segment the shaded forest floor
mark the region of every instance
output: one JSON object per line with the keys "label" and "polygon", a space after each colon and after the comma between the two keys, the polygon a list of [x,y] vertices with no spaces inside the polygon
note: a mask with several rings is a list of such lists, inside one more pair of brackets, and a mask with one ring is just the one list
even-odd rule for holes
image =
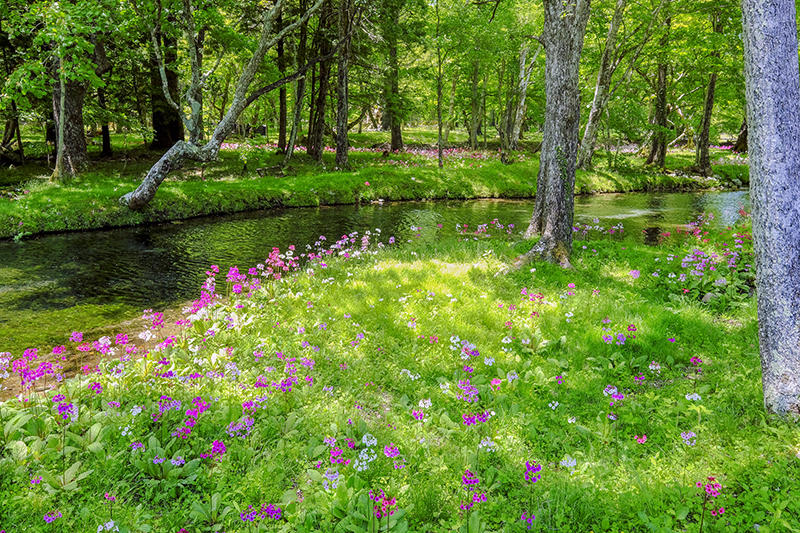
{"label": "shaded forest floor", "polygon": [[[28,165],[0,170],[0,238],[21,238],[41,233],[138,225],[275,207],[301,207],[381,201],[489,198],[526,198],[535,195],[538,166],[538,142],[534,137],[524,142],[522,150],[514,153],[512,165],[501,164],[495,140],[487,140],[486,148],[474,152],[465,147],[464,133],[452,132],[452,147],[445,152],[445,169],[437,169],[434,132],[423,129],[406,131],[406,152],[388,154],[385,149],[386,134],[380,131],[352,135],[351,170],[343,172],[334,170],[334,151],[326,151],[322,163],[311,160],[300,147],[288,166],[281,168],[282,157],[266,139],[247,140],[233,139],[223,147],[219,161],[205,165],[193,165],[172,174],[161,187],[153,203],[138,213],[118,205],[118,197],[135,188],[160,153],[148,150],[132,135],[112,135],[115,156],[100,159],[97,142],[90,143],[91,165],[83,174],[58,184],[49,183],[48,160],[42,155],[47,149],[40,139],[26,139],[35,158]],[[720,187],[739,187],[748,182],[747,165],[737,156],[726,150],[714,149],[713,154],[715,176],[707,178],[692,175],[693,154],[688,151],[670,152],[665,170],[647,166],[637,154],[598,151],[594,170],[577,172],[576,194],[657,190],[691,190]]]}

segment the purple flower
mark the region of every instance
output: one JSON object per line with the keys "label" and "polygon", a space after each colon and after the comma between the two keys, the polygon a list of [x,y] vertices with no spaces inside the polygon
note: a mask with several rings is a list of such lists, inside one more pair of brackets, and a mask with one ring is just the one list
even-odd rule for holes
{"label": "purple flower", "polygon": [[391,444],[385,446],[384,451],[385,456],[389,458],[393,458],[397,457],[400,453],[398,448],[393,444],[395,443],[389,443]]}
{"label": "purple flower", "polygon": [[535,483],[540,480],[542,474],[537,474],[542,470],[542,466],[534,461],[532,465],[528,460],[525,464],[526,470],[524,476],[525,480],[531,483]]}
{"label": "purple flower", "polygon": [[60,511],[56,510],[49,514],[45,514],[44,517],[44,521],[47,523],[51,523],[57,519],[58,518],[62,517],[62,515]]}

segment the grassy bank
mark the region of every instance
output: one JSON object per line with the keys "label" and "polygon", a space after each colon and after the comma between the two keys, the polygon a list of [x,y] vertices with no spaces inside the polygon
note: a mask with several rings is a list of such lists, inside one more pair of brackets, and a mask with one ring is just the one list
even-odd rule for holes
{"label": "grassy bank", "polygon": [[[47,394],[1,404],[0,531],[93,530],[112,519],[120,531],[354,531],[433,532],[526,531],[530,514],[532,531],[699,531],[716,532],[796,530],[800,525],[798,428],[763,414],[748,227],[719,232],[672,232],[659,247],[648,247],[599,231],[576,243],[573,271],[539,264],[499,277],[498,271],[530,246],[493,222],[468,235],[433,226],[397,238],[398,246],[386,235],[353,235],[320,254],[311,268],[275,281],[258,270],[215,274],[215,290],[228,298],[197,303],[195,314],[175,332],[162,329],[159,315],[97,345],[67,341],[63,357],[76,359],[78,345],[106,353],[106,361],[79,382],[71,379]],[[162,348],[141,360],[140,331],[158,335]],[[696,484],[710,484],[714,497],[706,499]],[[282,258],[272,257],[265,269],[281,270]]]}
{"label": "grassy bank", "polygon": [[[190,167],[174,174],[163,184],[151,205],[138,213],[119,206],[118,198],[135,187],[159,154],[140,149],[131,149],[129,139],[115,139],[115,146],[120,154],[116,159],[95,161],[90,170],[67,182],[52,185],[47,179],[49,171],[43,162],[0,172],[0,238],[18,238],[49,232],[128,226],[268,208],[348,204],[381,200],[403,200],[531,197],[535,194],[538,156],[529,151],[519,152],[513,165],[502,165],[495,150],[472,152],[460,147],[447,152],[445,170],[438,170],[434,150],[411,142],[409,152],[384,155],[381,147],[373,148],[382,137],[377,134],[354,135],[354,148],[350,158],[352,170],[347,172],[334,171],[334,153],[326,153],[321,166],[300,151],[285,170],[277,168],[282,159],[269,145],[245,145],[240,143],[222,152],[220,161],[207,165]],[[640,158],[624,154],[598,154],[596,170],[578,172],[575,193],[643,191],[648,190],[688,190],[722,186],[737,186],[747,182],[746,165],[726,163],[727,151],[717,150],[714,155],[723,161],[714,167],[719,179],[700,180],[680,170],[692,164],[688,153],[671,153],[666,174],[646,167]],[[428,139],[420,130],[419,140]]]}

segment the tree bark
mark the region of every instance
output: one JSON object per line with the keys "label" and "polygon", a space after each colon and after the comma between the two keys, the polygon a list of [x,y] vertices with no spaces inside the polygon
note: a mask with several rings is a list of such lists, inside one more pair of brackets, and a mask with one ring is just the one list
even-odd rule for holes
{"label": "tree bark", "polygon": [[703,115],[700,128],[700,134],[697,141],[695,166],[698,172],[707,177],[712,172],[709,153],[709,140],[711,119],[713,111],[717,73],[715,72],[710,75],[708,87],[706,93]]}
{"label": "tree bark", "polygon": [[[320,63],[317,88],[314,110],[313,120],[309,125],[309,131],[307,147],[307,153],[315,160],[321,163],[324,149],[325,115],[326,104],[329,88],[332,60],[325,60]],[[332,19],[332,5],[330,0],[326,0],[320,18],[320,24],[317,36],[317,50],[320,55],[325,55],[329,53],[331,48],[331,38],[325,34],[329,31]]]}
{"label": "tree bark", "polygon": [[473,64],[471,80],[471,103],[469,127],[469,144],[471,150],[476,150],[478,146],[478,131],[480,124],[481,107],[478,93],[479,87],[478,88],[480,69],[479,61],[475,60]]}
{"label": "tree bark", "polygon": [[440,23],[439,0],[435,0],[436,30],[437,67],[437,128],[438,132],[437,141],[437,154],[438,168],[443,169],[443,138],[442,109],[443,60],[440,38]]}
{"label": "tree bark", "polygon": [[[286,86],[282,86],[279,91],[278,151],[285,154],[287,138],[287,90]],[[277,44],[276,48],[277,56],[277,66],[281,78],[285,76],[286,66],[286,62],[284,46],[284,39],[280,39]],[[278,25],[282,27],[282,13],[278,18]]]}
{"label": "tree bark", "polygon": [[[713,111],[716,85],[718,75],[715,70],[710,76],[705,98],[704,110],[700,128],[696,149],[696,156],[695,165],[697,169],[702,175],[707,176],[712,173],[709,152],[709,140],[711,120]],[[712,28],[715,33],[722,33],[722,16],[715,12],[712,15]],[[713,58],[718,58],[720,55],[717,50],[711,54]]]}
{"label": "tree bark", "polygon": [[[151,54],[150,79],[151,114],[153,129],[153,139],[150,145],[150,149],[166,149],[172,146],[177,142],[184,139],[184,128],[180,113],[169,104],[164,94],[161,77],[155,54]],[[174,66],[177,60],[177,39],[161,33],[157,35],[156,41],[163,44],[163,56],[168,89],[173,101],[178,101],[178,76]]]}
{"label": "tree bark", "polygon": [[542,38],[546,52],[545,75],[545,87],[546,99],[544,132],[541,153],[534,213],[525,235],[528,239],[537,234],[541,235],[539,242],[524,256],[525,260],[536,258],[568,267],[572,244],[575,169],[580,121],[579,63],[590,9],[590,0],[578,0],[574,3],[565,3],[561,0],[544,0],[545,20]]}
{"label": "tree bark", "polygon": [[[52,97],[53,110],[57,129],[61,137],[58,144],[57,165],[52,180],[59,180],[64,171],[70,175],[75,175],[85,168],[88,162],[88,157],[83,118],[83,107],[86,90],[85,84],[72,81],[55,84]],[[59,159],[63,165],[59,168],[58,163]]]}
{"label": "tree bark", "polygon": [[607,37],[601,58],[600,66],[595,87],[594,96],[584,131],[584,135],[579,150],[577,167],[583,169],[590,168],[596,144],[597,133],[602,116],[608,101],[610,87],[616,64],[614,57],[616,50],[616,42],[618,33],[628,0],[617,0],[613,16],[608,30]]}
{"label": "tree bark", "polygon": [[457,75],[455,72],[453,76],[449,101],[447,115],[447,122],[444,124],[443,141],[444,146],[448,144],[449,136],[451,130],[454,126],[455,122],[455,116],[454,112],[455,106],[455,101],[457,82]]}
{"label": "tree bark", "polygon": [[397,0],[387,0],[384,4],[384,10],[382,14],[384,18],[383,36],[386,44],[387,56],[387,68],[384,83],[384,98],[386,106],[384,114],[385,127],[390,130],[390,151],[403,151],[401,100],[399,88],[398,34],[397,26],[400,22],[400,11],[402,2]]}
{"label": "tree bark", "polygon": [[[295,103],[293,121],[284,158],[282,162],[282,166],[287,166],[293,154],[301,121],[303,103],[305,95],[306,77],[305,75],[297,80],[295,91]],[[300,28],[300,32],[297,57],[297,66],[298,70],[305,62],[306,56],[307,23],[303,23]],[[301,11],[304,11],[306,7],[306,0],[301,0],[300,5]]]}
{"label": "tree bark", "polygon": [[[112,150],[111,146],[109,125],[107,119],[104,118],[101,126],[102,146],[101,156],[108,157],[112,155]],[[105,91],[103,87],[98,87],[98,100],[99,106],[105,113],[107,110],[105,96]]]}
{"label": "tree bark", "polygon": [[525,63],[527,50],[529,48],[525,47],[526,54],[521,54],[520,61],[520,71],[519,84],[517,90],[517,97],[509,141],[509,148],[516,151],[519,147],[519,143],[522,123],[525,114],[527,93],[534,65],[542,48],[540,44],[527,66]]}
{"label": "tree bark", "polygon": [[339,41],[344,43],[339,50],[339,54],[337,70],[337,120],[336,143],[336,167],[341,170],[349,170],[348,152],[349,148],[348,135],[349,102],[348,75],[350,45],[349,41],[350,7],[350,0],[340,0],[339,21]]}
{"label": "tree bark", "polygon": [[748,150],[748,130],[747,121],[745,120],[742,124],[741,128],[736,141],[732,149],[735,153],[746,153]]}
{"label": "tree bark", "polygon": [[654,121],[654,131],[651,149],[647,159],[647,164],[653,164],[664,169],[667,144],[668,115],[667,104],[667,81],[668,67],[667,63],[663,61],[667,56],[666,48],[669,42],[669,37],[671,22],[671,16],[669,12],[669,0],[666,6],[667,13],[665,19],[665,32],[660,41],[659,45],[662,51],[662,62],[658,63],[657,72],[656,99]]}
{"label": "tree bark", "polygon": [[764,404],[768,411],[784,415],[800,416],[800,231],[800,182],[796,179],[800,172],[800,71],[798,65],[795,2],[791,0],[742,0],[747,114],[747,123],[751,131],[749,156],[751,177],[752,227],[756,260],[756,283]]}

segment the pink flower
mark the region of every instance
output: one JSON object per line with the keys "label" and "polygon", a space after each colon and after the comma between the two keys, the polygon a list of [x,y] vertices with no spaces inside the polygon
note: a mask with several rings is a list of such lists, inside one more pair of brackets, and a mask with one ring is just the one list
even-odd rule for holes
{"label": "pink flower", "polygon": [[642,444],[646,442],[647,441],[647,437],[644,433],[641,437],[637,435],[635,435],[634,439],[640,444]]}
{"label": "pink flower", "polygon": [[366,186],[370,186],[370,185],[369,181],[365,181],[364,184]]}
{"label": "pink flower", "polygon": [[502,380],[498,378],[495,378],[491,380],[491,388],[496,391],[499,391],[500,385],[502,381]]}

